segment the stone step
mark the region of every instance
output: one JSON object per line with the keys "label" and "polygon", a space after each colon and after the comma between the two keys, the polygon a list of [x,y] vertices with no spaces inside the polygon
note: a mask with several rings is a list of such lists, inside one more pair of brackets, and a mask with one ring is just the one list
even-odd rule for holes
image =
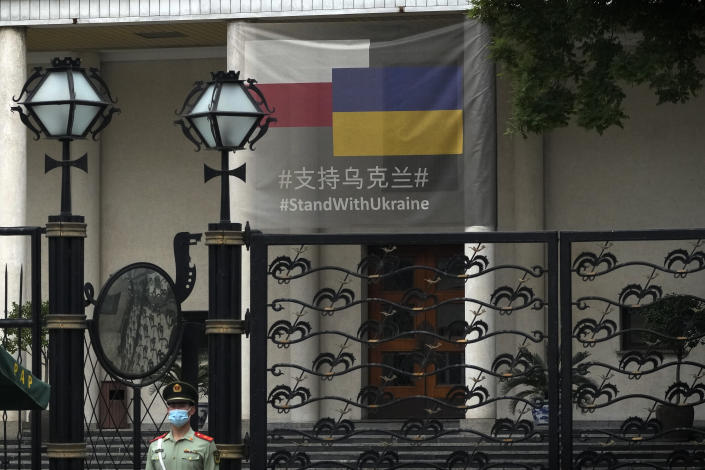
{"label": "stone step", "polygon": [[[363,452],[371,450],[381,453],[392,448],[398,454],[400,464],[418,462],[422,465],[418,468],[444,467],[446,458],[455,450],[479,451],[487,455],[494,468],[501,467],[504,462],[511,469],[520,464],[536,465],[541,464],[547,466],[548,443],[532,441],[518,442],[510,445],[483,442],[475,435],[449,435],[421,444],[399,440],[390,445],[391,436],[377,431],[372,431],[326,445],[303,438],[300,434],[290,430],[279,434],[284,438],[267,443],[270,455],[278,451],[305,452],[318,469],[339,469],[346,465],[354,467]],[[621,464],[630,463],[629,468],[636,469],[662,467],[672,452],[680,449],[692,451],[699,448],[700,444],[693,442],[642,442],[636,447],[626,442],[603,446],[607,438],[599,433],[589,433],[573,442],[575,455],[586,450],[609,451]],[[94,430],[87,440],[95,445],[84,465],[85,470],[111,469],[120,470],[133,468],[131,457],[131,430],[105,430],[97,436]],[[22,447],[22,461],[18,463],[17,452],[17,443],[8,441],[4,449],[0,443],[0,469],[15,470],[30,468],[29,435],[27,432]],[[48,459],[43,455],[42,469],[48,469]],[[249,462],[243,462],[243,469],[249,469]],[[7,465],[2,464],[5,454],[8,458]],[[408,470],[412,467],[403,467]]]}

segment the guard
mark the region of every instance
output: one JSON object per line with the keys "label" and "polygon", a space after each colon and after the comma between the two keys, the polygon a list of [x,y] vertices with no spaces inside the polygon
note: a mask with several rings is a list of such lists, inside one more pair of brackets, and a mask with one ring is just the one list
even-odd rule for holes
{"label": "guard", "polygon": [[168,406],[168,419],[171,425],[171,431],[160,436],[151,441],[146,459],[146,470],[217,470],[219,466],[219,455],[212,437],[193,431],[190,426],[190,418],[195,412],[195,405],[197,401],[197,390],[191,385],[185,382],[174,382],[165,386],[162,394]]}

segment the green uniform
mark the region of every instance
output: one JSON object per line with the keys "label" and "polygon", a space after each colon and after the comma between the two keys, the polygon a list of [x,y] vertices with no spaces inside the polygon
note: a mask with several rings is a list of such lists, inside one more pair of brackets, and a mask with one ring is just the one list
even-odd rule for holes
{"label": "green uniform", "polygon": [[[166,470],[217,470],[219,461],[215,444],[212,438],[190,429],[182,439],[175,441],[171,432],[161,436],[163,453],[162,458]],[[151,442],[146,459],[146,470],[163,470],[159,460],[158,446],[159,437]]]}

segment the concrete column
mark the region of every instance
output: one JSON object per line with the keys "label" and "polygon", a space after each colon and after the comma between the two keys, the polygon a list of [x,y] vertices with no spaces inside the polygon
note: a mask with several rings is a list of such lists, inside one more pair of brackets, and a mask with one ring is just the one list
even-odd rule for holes
{"label": "concrete column", "polygon": [[[493,361],[496,356],[496,337],[494,336],[476,343],[468,344],[465,349],[465,362],[491,371]],[[493,272],[478,277],[469,279],[465,286],[465,294],[466,298],[474,299],[488,303],[495,286],[495,276]],[[496,321],[497,312],[476,303],[466,302],[465,309],[465,320],[469,325],[474,321],[484,321],[487,325],[487,333],[496,331]],[[466,369],[466,384],[470,390],[479,386],[484,387],[488,390],[490,397],[495,397],[497,380],[492,377],[470,369]],[[489,268],[495,264],[494,245],[485,243],[481,244],[465,244],[465,256],[471,259],[476,255],[485,256],[489,261]],[[482,407],[470,410],[466,414],[466,418],[494,419],[496,415],[496,404],[494,403]],[[494,230],[489,227],[477,226],[465,228],[469,232],[489,232]],[[471,273],[477,272],[474,269]]]}
{"label": "concrete column", "polygon": [[[245,40],[247,23],[240,21],[228,22],[227,33],[226,70],[240,71],[243,78],[244,69]],[[231,220],[245,226],[244,212],[252,205],[254,188],[252,174],[247,172],[247,180],[251,182],[247,185],[238,179],[230,178]],[[250,418],[250,397],[249,393],[250,381],[250,339],[243,336],[242,341],[242,419],[247,422]],[[246,312],[250,305],[250,258],[248,249],[242,251],[242,312]],[[231,168],[235,168],[243,163],[247,162],[247,149],[230,155]],[[252,165],[248,165],[247,170],[251,170]]]}
{"label": "concrete column", "polygon": [[[313,370],[313,363],[319,352],[323,341],[319,335],[304,341],[290,344],[286,348],[268,347],[267,365],[292,363]],[[319,272],[281,284],[276,281],[269,280],[268,302],[282,298],[296,299],[307,304],[314,304],[314,298],[320,287],[323,276]],[[282,375],[276,376],[268,374],[267,392],[279,385],[286,385],[293,389],[302,387],[308,389],[312,398],[318,397],[323,389],[320,377],[292,368],[281,368]],[[324,323],[319,312],[292,302],[281,302],[282,310],[277,312],[270,309],[268,323],[270,327],[274,321],[286,320],[292,324],[304,322],[308,323],[312,332],[319,332]],[[285,413],[280,413],[268,405],[267,411],[270,422],[289,423],[287,422],[309,423],[318,421],[321,402],[315,402],[304,406],[292,409]],[[298,252],[303,248],[299,246],[276,246],[270,253],[270,259],[279,256],[287,256],[292,259],[307,259],[313,268],[320,266],[320,248],[316,246],[305,246],[303,252]],[[325,278],[326,284],[333,288],[333,284]],[[297,397],[291,404],[297,404],[301,401]],[[299,339],[298,332],[291,337]],[[321,307],[329,306],[324,303]]]}
{"label": "concrete column", "polygon": [[[543,136],[532,135],[527,138],[515,136],[514,141],[514,229],[518,231],[544,230],[544,176],[543,153]],[[514,263],[529,268],[535,265],[545,265],[545,251],[543,245],[529,244],[516,244]],[[545,311],[526,309],[514,313],[516,329],[526,332],[537,330],[547,331],[545,323]],[[532,278],[527,285],[532,288],[537,296],[543,297],[545,292],[543,280],[536,281]],[[523,339],[517,339],[517,347],[523,343]],[[539,346],[540,349],[531,348],[542,353],[543,347]],[[533,342],[528,346],[534,346]]]}
{"label": "concrete column", "polygon": [[[490,29],[476,20],[466,20],[464,24],[464,44],[463,77],[465,90],[482,90],[474,95],[465,97],[466,116],[464,127],[464,177],[465,221],[466,231],[485,232],[495,231],[497,224],[497,141],[495,116],[496,92],[494,85],[495,69],[489,53]],[[490,370],[497,352],[495,336],[467,346],[465,354],[466,362]],[[465,289],[465,296],[488,303],[495,288],[495,275],[491,273],[467,281]],[[497,313],[474,303],[465,303],[465,319],[470,324],[477,313],[484,312],[476,318],[488,324],[488,333],[495,330]],[[469,389],[480,386],[488,389],[490,397],[496,396],[496,380],[489,376],[466,369],[466,382]],[[496,403],[467,411],[466,417],[493,420],[497,412]],[[476,254],[488,257],[491,266],[496,264],[494,245],[483,243],[484,249]],[[472,259],[478,244],[465,244],[465,255]],[[480,423],[472,422],[471,427],[488,431]],[[473,379],[482,380],[476,383]]]}
{"label": "concrete column", "polygon": [[[320,395],[342,397],[355,401],[361,386],[367,379],[368,369],[362,369],[320,382]],[[363,256],[363,247],[359,245],[342,246],[338,245],[320,246],[320,257],[321,265],[346,267],[354,272]],[[329,316],[323,317],[320,322],[320,329],[343,331],[354,336],[363,322],[363,308],[361,304]],[[348,340],[338,335],[329,334],[320,338],[320,350],[330,352],[336,355],[341,351],[353,354],[355,360],[354,367],[364,362],[367,355],[367,345],[363,345],[356,341]],[[347,276],[337,271],[326,271],[321,273],[321,285],[330,287],[335,289],[345,282],[343,287],[353,291],[356,300],[363,298],[367,283],[354,276]],[[347,408],[342,402],[333,400],[320,401],[320,417],[330,417],[336,420],[341,418],[341,410],[346,410],[342,415],[342,419],[360,420],[362,415],[360,408],[352,406]],[[343,369],[339,366],[337,372]]]}
{"label": "concrete column", "polygon": [[[2,27],[0,31],[0,136],[2,136],[2,156],[0,156],[0,220],[0,227],[26,226],[27,194],[27,167],[26,130],[17,113],[11,112],[10,107],[16,105],[12,97],[18,97],[26,80],[26,37],[24,28],[16,28]],[[26,257],[25,247],[29,247],[24,237],[0,237],[0,313],[4,312],[6,297],[8,303],[7,308],[9,313],[13,302],[19,302],[21,294],[23,301],[28,300],[30,273],[30,266]],[[20,294],[20,280],[22,267],[24,267],[24,292]],[[18,420],[17,412],[8,412],[8,421]],[[7,293],[4,278],[7,268]]]}
{"label": "concrete column", "polygon": [[[289,348],[291,356],[289,360],[293,363],[312,369],[315,360],[321,350],[321,336],[316,336],[305,341],[293,345]],[[316,294],[321,287],[319,272],[299,279],[290,283],[290,297],[312,304]],[[302,374],[292,369],[290,375],[290,385],[293,389],[297,383],[297,379],[304,377],[300,385],[308,389],[312,398],[319,397],[322,388],[320,377],[306,373]],[[292,422],[301,423],[312,423],[318,421],[321,402],[317,401],[302,407],[292,410],[290,414]],[[321,330],[321,312],[305,308],[301,320],[309,323],[312,333]],[[320,247],[310,245],[303,247],[307,250],[300,256],[309,260],[312,268],[320,267]],[[290,322],[294,323],[301,309],[290,303]],[[330,285],[335,290],[338,286]],[[329,306],[324,304],[320,307]]]}
{"label": "concrete column", "polygon": [[513,140],[514,160],[514,186],[515,224],[516,230],[544,230],[544,176],[543,153],[543,136],[532,135],[525,138],[516,135]]}
{"label": "concrete column", "polygon": [[[0,220],[0,226],[6,227],[26,225],[27,195],[27,163],[26,130],[17,113],[11,112],[10,107],[16,105],[12,97],[19,97],[27,76],[25,29],[4,27],[0,31],[0,136],[2,136],[2,155],[0,159]],[[25,237],[1,237],[0,243],[0,308],[4,309],[4,300],[7,293],[9,311],[12,302],[19,302],[20,270],[24,264],[25,270],[25,281],[29,280],[29,267],[25,260]],[[6,266],[8,274],[8,293],[4,291],[4,276]],[[30,285],[26,281],[24,286]],[[23,295],[24,301],[28,297]]]}

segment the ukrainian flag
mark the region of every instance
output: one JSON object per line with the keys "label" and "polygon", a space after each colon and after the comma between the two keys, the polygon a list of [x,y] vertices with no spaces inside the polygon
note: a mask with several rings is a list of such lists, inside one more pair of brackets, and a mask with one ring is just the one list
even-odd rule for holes
{"label": "ukrainian flag", "polygon": [[439,66],[435,67],[405,67],[333,69],[332,78],[333,110],[332,123],[334,156],[396,156],[423,155],[458,155],[463,153],[462,74],[460,67]]}

